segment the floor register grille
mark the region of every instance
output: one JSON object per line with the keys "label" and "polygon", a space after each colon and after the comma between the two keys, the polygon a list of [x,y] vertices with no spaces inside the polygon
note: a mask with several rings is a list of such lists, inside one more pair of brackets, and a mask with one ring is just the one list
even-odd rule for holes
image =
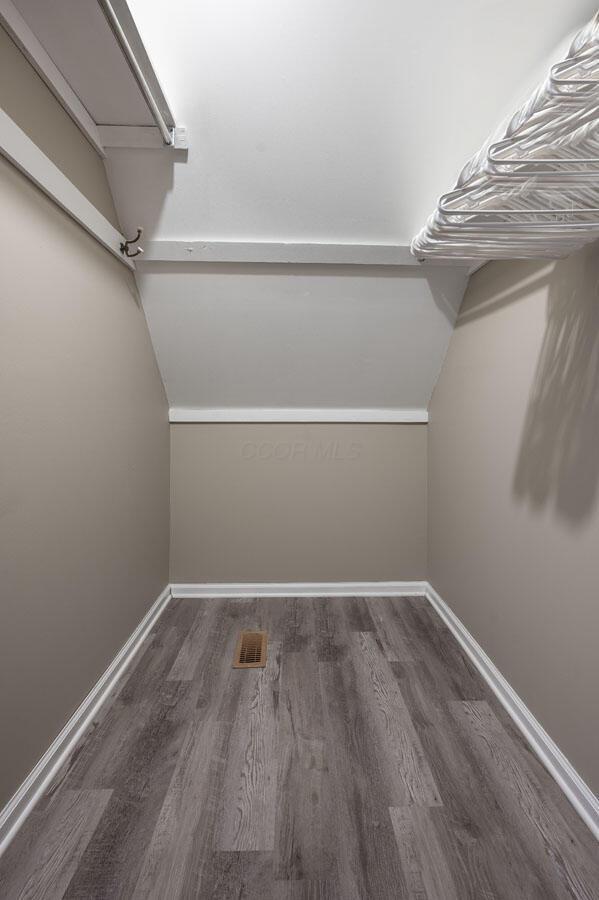
{"label": "floor register grille", "polygon": [[267,646],[267,631],[242,631],[238,640],[233,665],[234,668],[253,668],[266,666]]}

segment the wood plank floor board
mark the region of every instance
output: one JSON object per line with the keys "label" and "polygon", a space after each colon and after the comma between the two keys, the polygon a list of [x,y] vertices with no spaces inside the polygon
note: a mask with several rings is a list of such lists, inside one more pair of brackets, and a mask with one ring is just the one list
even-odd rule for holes
{"label": "wood plank floor board", "polygon": [[211,851],[207,856],[198,893],[188,893],[187,897],[208,898],[217,898],[225,900],[270,900],[273,888],[273,861],[271,852],[245,851]]}
{"label": "wood plank floor board", "polygon": [[[186,601],[172,600],[155,624],[151,632],[144,640],[140,648],[120,679],[116,683],[105,702],[96,713],[92,722],[79,742],[73,749],[53,779],[45,797],[50,797],[68,775],[71,779],[71,786],[75,785],[75,764],[79,764],[79,769],[85,768],[87,758],[95,756],[98,747],[103,746],[113,737],[120,735],[120,730],[114,720],[118,718],[118,711],[134,700],[135,689],[130,684],[126,692],[125,687],[130,682],[134,683],[134,677],[138,667],[144,672],[138,680],[149,686],[148,669],[159,667],[158,685],[162,686],[162,669],[170,663],[163,656],[176,652],[185,635],[185,629],[193,619],[191,606],[181,607]],[[143,691],[140,695],[144,700],[147,694]],[[108,723],[101,729],[102,724],[108,719]]]}
{"label": "wood plank floor board", "polygon": [[198,671],[196,676],[200,685],[200,690],[198,707],[202,715],[209,715],[221,722],[233,723],[237,717],[241,692],[249,681],[245,676],[250,670],[234,669],[232,665],[239,635],[242,630],[263,630],[263,618],[262,601],[258,602],[255,598],[237,598],[234,606],[228,600],[225,618],[221,618],[222,633],[218,642],[218,653],[212,654]]}
{"label": "wood plank floor board", "polygon": [[[220,896],[217,892],[225,889],[221,884],[222,866],[218,865],[219,854],[214,851],[221,804],[224,795],[228,761],[233,754],[232,742],[237,711],[231,702],[227,705],[232,717],[218,720],[207,717],[197,718],[182,752],[170,785],[144,861],[144,866],[136,890],[141,898],[145,891],[153,895],[152,884],[168,885],[168,893],[161,896],[186,898]],[[229,669],[233,679],[233,688],[238,704],[243,694],[243,670]],[[268,856],[268,864],[272,871],[271,854],[247,853],[246,861],[256,856]],[[246,885],[240,877],[237,886],[239,893],[234,896],[245,896]],[[233,891],[234,878],[228,877],[224,883]]]}
{"label": "wood plank floor board", "polygon": [[233,647],[231,647],[231,653],[227,655],[226,670],[222,679],[223,690],[220,698],[215,695],[214,716],[218,722],[226,722],[233,725],[237,717],[242,694],[247,689],[248,679],[245,677],[250,670],[233,668],[230,663],[233,657]]}
{"label": "wood plank floor board", "polygon": [[147,700],[153,696],[154,692],[162,687],[185,639],[185,634],[174,625],[170,625],[162,631],[155,632],[149,645],[126,679],[119,694],[120,699],[124,704]]}
{"label": "wood plank floor board", "polygon": [[266,597],[259,600],[256,626],[261,630],[267,630],[270,640],[281,645],[281,649],[284,654],[300,651],[307,647],[313,638],[314,632],[314,619],[315,615],[311,597]]}
{"label": "wood plank floor board", "polygon": [[490,688],[454,637],[445,623],[425,599],[426,598],[410,598],[406,612],[414,616],[415,620],[419,625],[421,637],[425,635],[433,649],[432,655],[428,657],[429,664],[434,659],[438,674],[451,688],[456,694],[461,694],[460,699],[484,699],[496,703],[495,697]]}
{"label": "wood plank floor board", "polygon": [[375,630],[375,624],[370,613],[366,598],[354,596],[343,597],[337,596],[338,597],[328,598],[327,602],[331,604],[335,613],[337,620],[337,629],[340,630],[341,622],[345,622],[345,628],[350,632],[363,632]]}
{"label": "wood plank floor board", "polygon": [[556,897],[553,885],[528,851],[510,816],[505,813],[470,738],[459,726],[448,702],[435,693],[436,680],[427,671],[426,663],[392,667],[397,671],[403,694],[440,790],[446,821],[451,824],[450,830],[445,829],[442,836],[447,845],[447,853],[460,863],[451,869],[458,880],[460,896],[475,898],[487,896],[517,900],[549,900]]}
{"label": "wood plank floor board", "polygon": [[413,645],[408,631],[400,621],[388,598],[379,598],[373,597],[366,600],[367,605],[373,622],[375,626],[375,630],[386,658],[390,662],[413,662],[420,658],[420,653],[417,647]]}
{"label": "wood plank floor board", "polygon": [[182,735],[187,718],[195,703],[195,694],[191,685],[165,682],[157,690],[153,697],[142,701],[123,703],[118,697],[107,715],[93,731],[88,732],[78,753],[72,754],[67,779],[69,786],[78,788],[89,787],[114,788],[123,781],[123,773],[129,771],[129,761],[145,755],[144,747],[149,740],[152,747],[156,742],[153,736],[158,728],[162,732],[168,729],[173,738],[170,752],[175,758],[178,751],[177,734]]}
{"label": "wood plank floor board", "polygon": [[[590,859],[584,848],[561,815],[544,793],[534,775],[486,701],[452,703],[452,709],[457,719],[468,734],[473,736],[488,775],[496,789],[498,800],[517,827],[523,839],[527,839],[528,852],[544,870],[548,881],[555,883],[557,896],[572,897],[578,900],[597,900],[599,884],[599,854]],[[568,854],[564,853],[564,845],[568,847]]]}
{"label": "wood plank floor board", "polygon": [[314,614],[314,623],[317,657],[320,662],[341,661],[349,651],[348,635],[354,632],[375,631],[375,624],[370,614],[365,598],[355,597],[327,597],[323,598],[313,598],[312,603]]}
{"label": "wood plank floor board", "polygon": [[[193,724],[167,792],[136,888],[135,896],[176,897],[214,896],[216,891],[228,889],[218,881],[219,871],[214,872],[210,862],[215,859],[214,846],[228,763],[233,754],[231,745],[234,724],[243,713],[240,704],[250,685],[249,672],[232,668],[234,650],[240,629],[257,627],[261,613],[254,598],[239,598],[234,603],[220,599],[211,603],[205,623],[209,640],[207,647],[204,634],[195,641],[198,659],[192,676],[198,699],[191,717]],[[246,891],[241,881],[236,888]],[[227,883],[233,891],[232,882],[230,878]],[[186,650],[186,659],[192,655]]]}
{"label": "wood plank floor board", "polygon": [[[289,628],[290,614],[290,601],[298,598],[269,596],[260,598],[256,603],[255,618],[253,625],[257,630],[266,630],[271,641],[281,644],[283,648]],[[310,603],[309,599],[304,598],[306,603]]]}
{"label": "wood plank floor board", "polygon": [[[113,690],[110,698],[100,709],[78,744],[73,749],[50,784],[45,796],[50,797],[67,780],[69,787],[111,787],[113,778],[111,774],[118,771],[138,733],[142,729],[156,704],[178,707],[178,713],[182,718],[185,714],[184,694],[175,686],[166,684],[164,673],[170,667],[184,636],[175,627],[167,626],[162,634],[149,636],[137,656]],[[147,694],[141,689],[145,680],[148,688]]]}
{"label": "wood plank floor board", "polygon": [[287,614],[282,644],[282,650],[285,654],[301,652],[308,649],[314,638],[314,608],[309,598],[286,598]]}
{"label": "wood plank floor board", "polygon": [[[256,600],[252,598],[238,598],[234,603],[220,599],[210,602],[210,618],[206,620],[207,633],[195,642],[199,660],[192,678],[199,689],[195,713],[197,718],[191,752],[182,753],[178,768],[166,798],[146,862],[154,855],[154,867],[163,873],[158,879],[146,866],[145,880],[140,878],[137,889],[139,895],[179,897],[210,895],[212,874],[207,861],[212,859],[221,800],[224,793],[227,762],[232,754],[233,725],[243,712],[240,708],[243,693],[249,683],[244,671],[231,668],[239,630],[258,626],[260,612]],[[157,848],[162,854],[162,865],[156,859]],[[164,870],[169,874],[169,882],[164,881]],[[157,888],[151,885],[157,885],[166,892],[161,893]]]}
{"label": "wood plank floor board", "polygon": [[111,790],[64,790],[47,809],[42,828],[32,829],[28,842],[22,842],[27,854],[26,866],[19,857],[19,844],[13,845],[5,856],[0,874],[0,896],[8,900],[41,900],[64,896],[70,881],[111,797]]}
{"label": "wood plank floor board", "polygon": [[425,598],[392,598],[391,608],[414,651],[416,657],[427,662],[428,668],[446,693],[456,699],[491,699],[491,692],[438,615],[431,608]]}
{"label": "wood plank floor board", "polygon": [[203,716],[213,715],[221,703],[223,686],[227,674],[230,670],[239,633],[243,628],[252,627],[255,620],[255,603],[251,602],[244,607],[243,612],[237,605],[232,614],[226,603],[218,599],[218,607],[214,609],[203,639],[195,642],[197,661],[194,680],[197,685],[197,706],[199,713]]}
{"label": "wood plank floor board", "polygon": [[329,598],[314,598],[312,602],[315,619],[315,635],[317,658],[319,662],[332,662],[342,660],[348,651],[347,642],[345,638],[345,629],[339,630],[339,619],[336,613],[336,608]]}
{"label": "wood plank floor board", "polygon": [[132,893],[142,861],[145,848],[149,842],[184,738],[184,723],[179,717],[177,709],[170,706],[154,706],[123,758],[114,761],[110,780],[113,785],[112,796],[95,833],[80,861],[78,868],[65,896],[72,900],[78,898],[130,897]]}
{"label": "wood plank floor board", "polygon": [[[49,900],[128,900],[132,898],[296,900],[599,900],[598,846],[442,622],[422,598],[242,598],[172,601],[97,717],[0,861],[0,898],[43,897]],[[240,629],[259,628],[270,632],[266,669],[232,669],[233,653]]]}
{"label": "wood plank floor board", "polygon": [[390,808],[390,812],[399,852],[408,885],[409,896],[415,900],[460,900],[459,889],[455,883],[450,864],[438,835],[434,820],[437,813],[434,809],[414,806]]}
{"label": "wood plank floor board", "polygon": [[132,897],[148,899],[177,898],[183,896],[189,865],[189,858],[198,826],[203,819],[213,823],[216,800],[209,796],[213,782],[213,769],[214,751],[220,736],[219,727],[208,718],[190,723],[174,773],[166,792]]}
{"label": "wood plank floor board", "polygon": [[493,703],[491,707],[494,714],[506,732],[510,740],[519,749],[519,757],[526,762],[526,766],[533,774],[542,791],[543,801],[551,805],[554,810],[559,810],[560,817],[565,821],[570,832],[576,835],[576,839],[584,847],[583,852],[592,858],[595,854],[599,854],[599,845],[589,828],[580,829],[580,818],[573,806],[568,802],[564,803],[564,794],[557,782],[548,775],[546,768],[527,742],[522,734],[501,704]]}
{"label": "wood plank floor board", "polygon": [[357,676],[351,656],[346,656],[347,662],[319,663],[329,745],[332,759],[331,772],[334,813],[337,824],[337,860],[340,894],[348,900],[367,897],[392,898],[408,897],[407,889],[389,813],[391,794],[381,767],[368,711],[354,699],[358,696]]}
{"label": "wood plank floor board", "polygon": [[181,632],[183,636],[187,635],[198,612],[198,605],[196,600],[188,598],[171,598],[167,605],[152,627],[151,634],[158,634],[165,631],[168,627],[173,627]]}
{"label": "wood plank floor board", "polygon": [[[181,898],[194,897],[220,897],[220,891],[232,893],[236,897],[254,896],[252,879],[258,872],[262,873],[256,882],[264,888],[264,879],[270,874],[269,884],[273,882],[272,852],[246,851],[220,851],[216,848],[222,800],[226,792],[226,779],[228,772],[228,763],[233,754],[232,743],[236,738],[232,722],[222,721],[216,727],[218,732],[214,755],[210,763],[209,787],[198,823],[193,836],[182,883]],[[226,856],[231,860],[226,862]]]}
{"label": "wood plank floor board", "polygon": [[313,645],[307,653],[290,652],[286,655],[281,677],[277,792],[278,800],[275,830],[274,872],[276,880],[294,880],[324,881],[337,878],[336,859],[336,822],[333,815],[332,788],[330,774],[330,749],[326,742],[317,657]]}
{"label": "wood plank floor board", "polygon": [[269,643],[265,668],[246,670],[245,687],[239,704],[232,742],[232,752],[228,761],[224,793],[219,817],[216,849],[236,851],[273,851],[274,844],[277,780],[278,728],[278,696],[281,655],[280,644]]}
{"label": "wood plank floor board", "polygon": [[390,794],[390,805],[396,805],[398,797],[402,805],[440,806],[441,802],[439,790],[431,771],[393,671],[371,632],[352,633],[353,657],[356,661],[358,690],[364,707],[372,712],[371,718],[373,731],[378,737],[377,748]]}
{"label": "wood plank floor board", "polygon": [[211,625],[216,613],[215,604],[220,601],[214,601],[214,604],[206,605],[201,605],[194,618],[174,660],[173,664],[167,676],[167,680],[192,680],[199,663],[205,653],[211,634]]}
{"label": "wood plank floor board", "polygon": [[319,880],[293,880],[291,881],[281,881],[275,882],[272,894],[272,900],[344,900],[343,896],[340,892],[338,883],[333,881]]}

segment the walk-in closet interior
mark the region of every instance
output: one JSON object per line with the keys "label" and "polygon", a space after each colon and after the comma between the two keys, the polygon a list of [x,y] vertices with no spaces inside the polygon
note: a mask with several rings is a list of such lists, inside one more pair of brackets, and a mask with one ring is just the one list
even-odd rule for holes
{"label": "walk-in closet interior", "polygon": [[590,0],[219,0],[0,0],[0,900],[599,900],[599,12]]}

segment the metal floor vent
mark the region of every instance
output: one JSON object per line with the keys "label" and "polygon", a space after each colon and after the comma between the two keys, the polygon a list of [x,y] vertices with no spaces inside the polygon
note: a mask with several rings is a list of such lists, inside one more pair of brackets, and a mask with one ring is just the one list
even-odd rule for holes
{"label": "metal floor vent", "polygon": [[267,631],[241,631],[237,644],[233,666],[235,668],[246,668],[265,667],[266,663],[267,649]]}

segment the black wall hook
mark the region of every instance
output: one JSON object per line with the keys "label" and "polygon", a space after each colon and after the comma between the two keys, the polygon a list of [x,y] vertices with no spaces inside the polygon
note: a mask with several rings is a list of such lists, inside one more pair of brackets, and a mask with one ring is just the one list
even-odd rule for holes
{"label": "black wall hook", "polygon": [[129,248],[131,244],[136,244],[140,239],[143,233],[143,227],[138,227],[137,233],[133,239],[125,239],[120,245],[120,250],[126,257],[131,258],[139,255],[143,253],[143,249],[138,246],[134,252],[129,252]]}

